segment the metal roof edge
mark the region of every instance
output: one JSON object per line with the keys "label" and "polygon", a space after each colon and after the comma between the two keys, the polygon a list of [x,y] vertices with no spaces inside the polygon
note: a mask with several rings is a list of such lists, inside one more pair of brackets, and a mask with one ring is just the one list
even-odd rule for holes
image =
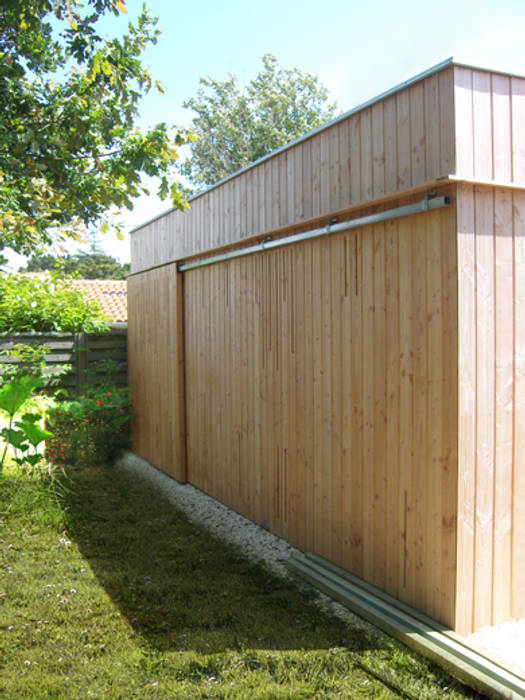
{"label": "metal roof edge", "polygon": [[[335,118],[278,148],[220,180],[187,200],[190,203],[238,176],[296,145],[309,139],[321,132],[346,119],[352,115],[367,108],[380,101],[452,65],[460,67],[496,73],[513,77],[525,77],[489,68],[480,67],[457,61],[456,62],[452,56],[360,104]],[[130,230],[131,235],[177,209],[171,207]]]}

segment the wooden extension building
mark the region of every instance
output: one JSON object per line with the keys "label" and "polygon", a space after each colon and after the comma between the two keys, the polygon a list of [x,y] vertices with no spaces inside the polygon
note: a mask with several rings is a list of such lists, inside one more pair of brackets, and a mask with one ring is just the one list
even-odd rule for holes
{"label": "wooden extension building", "polygon": [[178,481],[187,481],[303,550],[315,552],[463,635],[483,626],[525,616],[525,78],[460,65],[450,60],[395,88],[231,176],[193,199],[188,212],[170,211],[137,228],[131,238],[132,274],[129,280],[129,374],[134,407],[133,450]]}

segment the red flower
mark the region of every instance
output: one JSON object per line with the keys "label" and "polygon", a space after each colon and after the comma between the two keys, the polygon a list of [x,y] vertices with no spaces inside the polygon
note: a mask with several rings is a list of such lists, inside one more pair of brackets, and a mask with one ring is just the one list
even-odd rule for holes
{"label": "red flower", "polygon": [[112,392],[108,391],[107,390],[107,395],[110,396],[112,395]]}
{"label": "red flower", "polygon": [[103,402],[97,399],[96,402],[98,405],[101,405],[102,403]]}

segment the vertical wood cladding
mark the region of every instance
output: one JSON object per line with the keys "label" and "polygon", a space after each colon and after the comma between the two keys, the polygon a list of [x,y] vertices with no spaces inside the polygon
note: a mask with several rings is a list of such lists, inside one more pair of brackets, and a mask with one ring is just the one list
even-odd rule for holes
{"label": "vertical wood cladding", "polygon": [[183,212],[172,211],[133,233],[131,239],[133,272],[207,251],[271,231],[296,225],[431,182],[452,172],[455,159],[454,126],[454,67],[450,67],[359,111],[243,172],[193,200],[189,211]]}
{"label": "vertical wood cladding", "polygon": [[313,550],[445,623],[453,625],[455,605],[456,472],[457,438],[456,293],[454,212],[449,210],[423,214],[185,272],[188,461],[189,479],[194,485],[306,550]]}
{"label": "vertical wood cladding", "polygon": [[[451,64],[389,95],[261,162],[194,199],[188,212],[171,212],[136,230],[131,239],[133,277],[129,281],[129,342],[130,380],[137,417],[132,431],[135,451],[179,480],[185,480],[185,434],[188,448],[188,478],[193,484],[304,549],[314,551],[460,632],[525,616],[525,212],[525,79]],[[337,216],[404,204],[429,184],[452,197],[452,206],[179,273],[174,262],[276,232],[305,230]],[[440,183],[448,177],[472,183]]]}
{"label": "vertical wood cladding", "polygon": [[456,66],[454,91],[456,146],[456,174],[460,177],[525,186],[525,79],[463,67]]}
{"label": "vertical wood cladding", "polygon": [[128,369],[132,403],[132,448],[134,452],[180,481],[186,481],[184,425],[184,365],[182,322],[182,280],[174,264],[128,278],[129,319],[128,324]]}
{"label": "vertical wood cladding", "polygon": [[468,629],[495,624],[512,618],[519,619],[525,615],[525,559],[525,452],[524,448],[525,402],[525,286],[524,282],[525,248],[525,193],[494,188],[463,186],[458,191],[459,363],[459,441],[458,604],[457,612],[459,628]]}

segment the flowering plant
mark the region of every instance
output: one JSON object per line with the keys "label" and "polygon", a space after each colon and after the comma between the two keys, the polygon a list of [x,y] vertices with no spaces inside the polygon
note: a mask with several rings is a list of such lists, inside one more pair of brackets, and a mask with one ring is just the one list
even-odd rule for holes
{"label": "flowering plant", "polygon": [[61,401],[48,411],[46,427],[53,433],[53,438],[46,443],[46,455],[49,461],[59,465],[65,464],[82,466],[112,462],[119,450],[129,447],[130,400],[127,388],[119,388],[106,382],[103,387],[97,387],[91,390],[89,395],[70,401]]}

